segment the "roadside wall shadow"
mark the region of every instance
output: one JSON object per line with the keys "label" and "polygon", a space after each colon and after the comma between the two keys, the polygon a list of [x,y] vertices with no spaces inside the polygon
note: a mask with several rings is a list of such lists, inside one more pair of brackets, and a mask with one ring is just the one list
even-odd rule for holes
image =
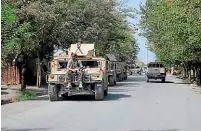
{"label": "roadside wall shadow", "polygon": [[5,95],[10,93],[3,91],[2,92],[1,90],[1,95]]}

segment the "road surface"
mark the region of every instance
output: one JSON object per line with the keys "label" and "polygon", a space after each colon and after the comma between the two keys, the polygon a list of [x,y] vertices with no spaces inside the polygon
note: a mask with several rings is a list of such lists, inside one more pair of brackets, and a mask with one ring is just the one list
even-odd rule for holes
{"label": "road surface", "polygon": [[94,101],[84,97],[82,98],[86,100],[78,100],[81,98],[75,98],[67,101],[49,102],[45,97],[38,100],[15,103],[1,106],[2,108],[2,131],[201,131],[201,89],[182,84],[175,84],[171,82],[174,80],[171,76],[167,78],[167,83],[154,82],[146,83],[144,76],[130,76],[127,81],[121,82],[114,87],[110,87],[108,97],[103,101]]}

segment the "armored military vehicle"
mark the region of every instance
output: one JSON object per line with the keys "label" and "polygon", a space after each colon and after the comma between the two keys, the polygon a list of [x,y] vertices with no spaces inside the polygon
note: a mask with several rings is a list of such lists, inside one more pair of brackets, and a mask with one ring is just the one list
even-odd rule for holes
{"label": "armored military vehicle", "polygon": [[115,67],[117,79],[118,81],[122,81],[127,79],[127,65],[125,61],[123,61],[122,56],[123,58],[122,54],[114,54],[115,57],[117,61],[115,64]]}
{"label": "armored military vehicle", "polygon": [[[105,95],[106,96],[107,96],[108,90],[108,75],[107,73],[108,69],[107,60],[101,57],[96,57],[94,51],[94,44],[72,44],[68,51],[68,55],[56,56],[53,59],[50,64],[50,71],[51,73],[47,75],[48,89],[49,100],[52,101],[56,101],[63,97],[63,96],[82,95],[91,95],[95,96],[95,100],[103,100]],[[83,88],[81,91],[78,87],[78,75],[77,73],[73,73],[71,77],[72,88],[67,88],[67,84],[68,84],[66,76],[67,71],[66,68],[67,64],[70,59],[70,55],[72,52],[76,53],[78,55],[77,59],[81,61],[84,67],[83,72]]]}
{"label": "armored military vehicle", "polygon": [[150,79],[156,79],[154,80],[160,79],[161,79],[161,80],[164,84],[166,77],[166,70],[162,63],[158,62],[151,62],[148,64],[148,68],[146,74],[146,80],[148,83]]}
{"label": "armored military vehicle", "polygon": [[117,61],[115,58],[116,57],[112,54],[108,54],[106,55],[108,62],[108,78],[109,86],[113,86],[116,85],[117,78],[116,77],[116,72],[115,65]]}

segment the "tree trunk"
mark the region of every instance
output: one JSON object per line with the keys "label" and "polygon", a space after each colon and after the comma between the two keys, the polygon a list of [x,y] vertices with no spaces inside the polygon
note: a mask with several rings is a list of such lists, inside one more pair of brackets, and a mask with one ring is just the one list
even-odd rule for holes
{"label": "tree trunk", "polygon": [[41,62],[40,58],[38,58],[37,63],[37,87],[40,88],[41,86],[41,65],[40,64]]}
{"label": "tree trunk", "polygon": [[188,77],[187,76],[187,70],[184,66],[184,78]]}
{"label": "tree trunk", "polygon": [[198,77],[199,81],[199,86],[201,83],[201,64],[199,67],[199,73]]}
{"label": "tree trunk", "polygon": [[24,65],[23,63],[22,69],[21,78],[21,91],[25,91],[26,89],[26,61]]}
{"label": "tree trunk", "polygon": [[196,70],[194,66],[192,69],[193,69],[193,78],[195,78],[196,74],[196,72],[195,74]]}

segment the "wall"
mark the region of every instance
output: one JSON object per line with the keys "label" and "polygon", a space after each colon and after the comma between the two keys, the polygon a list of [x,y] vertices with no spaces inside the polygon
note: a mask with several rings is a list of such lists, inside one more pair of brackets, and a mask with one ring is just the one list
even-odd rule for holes
{"label": "wall", "polygon": [[18,70],[17,67],[7,64],[2,65],[4,66],[4,69],[2,70],[1,79],[1,84],[4,85],[11,85],[20,84],[20,75]]}

